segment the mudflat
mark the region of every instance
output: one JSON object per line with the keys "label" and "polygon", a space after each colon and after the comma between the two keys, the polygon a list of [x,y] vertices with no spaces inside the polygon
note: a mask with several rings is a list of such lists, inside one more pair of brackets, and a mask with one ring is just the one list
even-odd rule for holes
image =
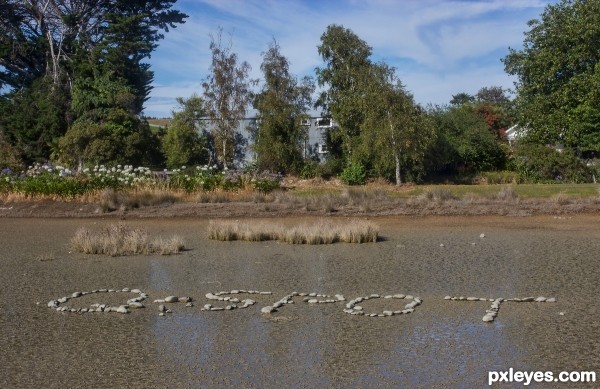
{"label": "mudflat", "polygon": [[[116,222],[115,218],[0,218],[0,388],[129,387],[486,387],[489,371],[600,371],[600,310],[598,302],[600,235],[600,215],[576,214],[564,216],[390,216],[369,218],[380,226],[380,242],[367,244],[293,245],[276,242],[219,242],[206,239],[207,218],[160,218],[120,220],[128,225],[145,228],[151,235],[182,235],[188,249],[179,255],[111,257],[70,252],[69,241],[79,227],[98,227]],[[344,313],[345,303],[307,304],[300,296],[269,315],[260,310],[292,292],[343,295],[348,301],[359,296],[405,294],[421,297],[422,303],[413,313],[386,317],[369,317]],[[137,288],[149,295],[144,308],[127,313],[61,313],[47,306],[49,301],[78,292],[102,289]],[[248,308],[225,311],[202,311],[204,304],[223,306],[227,303],[205,299],[207,293],[234,290],[270,291],[272,295],[243,295],[258,302]],[[491,324],[481,321],[491,302],[444,300],[445,296],[498,298],[555,297],[557,302],[502,302],[498,317]],[[93,293],[67,301],[64,305],[78,309],[97,303],[115,305],[124,304],[132,293]],[[406,300],[380,298],[360,303],[366,313],[402,309]],[[152,301],[170,296],[192,296],[194,307],[182,303],[166,304],[173,312],[159,317],[158,303]],[[313,218],[306,216],[266,219],[290,225]],[[549,387],[547,383],[534,383],[529,387]],[[560,387],[586,387],[580,382]],[[343,224],[345,217],[330,217]]]}

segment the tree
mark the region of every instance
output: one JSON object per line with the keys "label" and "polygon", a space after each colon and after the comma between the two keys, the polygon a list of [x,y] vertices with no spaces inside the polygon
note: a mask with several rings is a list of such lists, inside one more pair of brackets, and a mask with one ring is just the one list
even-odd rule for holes
{"label": "tree", "polygon": [[413,98],[407,91],[395,74],[395,69],[384,64],[378,64],[371,67],[371,76],[365,86],[364,105],[364,113],[365,119],[361,127],[361,133],[360,154],[365,156],[379,176],[388,176],[388,172],[393,169],[396,186],[402,184],[402,170],[409,171],[414,178],[420,174],[416,171],[421,168],[426,150],[434,140],[435,134],[422,109],[414,103]]}
{"label": "tree", "polygon": [[263,61],[261,65],[261,70],[264,75],[265,82],[260,93],[255,97],[254,106],[258,111],[258,121],[259,125],[255,141],[255,149],[258,167],[262,169],[277,172],[298,172],[303,162],[303,144],[307,136],[306,130],[301,124],[301,120],[307,117],[307,112],[311,103],[311,95],[315,89],[311,77],[306,77],[299,83],[296,78],[289,73],[289,64],[287,58],[281,54],[279,45],[274,39],[267,51],[263,53]]}
{"label": "tree", "polygon": [[142,121],[135,113],[136,97],[131,87],[121,79],[115,77],[111,72],[104,74],[96,74],[92,77],[78,79],[73,88],[72,101],[72,109],[77,118],[59,141],[60,157],[62,161],[71,166],[77,165],[80,169],[86,164],[100,164],[113,163],[143,165],[155,163],[159,148],[158,139],[150,132],[148,124]]}
{"label": "tree", "polygon": [[491,104],[499,106],[507,106],[510,102],[510,98],[505,94],[506,90],[499,86],[492,86],[490,87],[482,87],[477,93],[475,97],[475,101],[479,103],[484,103]]}
{"label": "tree", "polygon": [[317,106],[322,108],[325,116],[331,116],[339,126],[332,130],[330,135],[333,141],[340,141],[345,155],[345,159],[350,160],[360,133],[360,127],[364,120],[363,113],[363,103],[365,80],[372,66],[370,58],[372,51],[371,47],[350,30],[338,25],[333,24],[328,26],[320,38],[321,43],[318,47],[318,51],[325,63],[324,67],[316,69],[318,85],[322,87],[327,87],[320,95],[317,101]]}
{"label": "tree", "polygon": [[[471,173],[502,168],[506,160],[506,156],[501,146],[501,142],[490,129],[488,124],[473,105],[466,104],[458,107],[435,107],[430,113],[434,121],[440,140],[430,154],[432,158],[437,158],[436,167],[439,171],[449,173],[466,172]],[[441,159],[445,159],[443,164]]]}
{"label": "tree", "polygon": [[[0,88],[7,100],[16,102],[24,96],[39,95],[40,87],[47,99],[60,101],[60,105],[55,107],[55,115],[59,116],[61,125],[51,131],[53,139],[64,134],[77,118],[70,103],[75,87],[98,76],[102,77],[109,73],[130,90],[133,97],[131,109],[133,115],[139,115],[149,92],[153,74],[148,65],[143,62],[157,46],[157,42],[164,37],[161,31],[166,31],[183,22],[187,15],[171,9],[176,0],[0,0]],[[37,145],[47,143],[47,130],[43,130],[48,117],[31,117],[27,136],[23,136],[18,117],[26,114],[28,105],[1,104],[0,121],[8,139],[25,139]],[[17,144],[28,160],[48,157],[49,149]],[[41,83],[48,85],[42,88]]]}
{"label": "tree", "polygon": [[200,119],[205,117],[204,103],[201,97],[194,95],[188,99],[176,98],[181,110],[172,113],[173,118],[167,129],[167,131],[162,140],[162,149],[165,156],[167,167],[174,168],[184,165],[189,165],[209,163],[208,135],[205,128],[204,121]]}
{"label": "tree", "polygon": [[238,64],[238,56],[231,51],[232,47],[231,41],[224,47],[222,40],[222,30],[220,29],[216,37],[211,36],[210,50],[212,55],[212,60],[209,74],[202,83],[207,114],[214,124],[213,135],[215,142],[220,147],[216,147],[217,160],[225,165],[234,164],[236,132],[240,122],[244,117],[248,107],[252,100],[251,88],[257,81],[249,79],[250,65],[244,61]]}
{"label": "tree", "polygon": [[457,107],[458,107],[465,104],[471,104],[475,102],[475,97],[469,94],[464,92],[460,92],[452,96],[452,98],[450,102],[450,105]]}
{"label": "tree", "polygon": [[[597,149],[598,145],[596,132],[599,128],[597,120],[600,115],[600,21],[600,0],[562,0],[558,3],[547,6],[541,16],[541,20],[531,20],[528,24],[530,30],[526,32],[522,50],[510,49],[509,53],[503,60],[506,72],[519,78],[516,83],[518,119],[522,127],[526,129],[525,140],[542,144],[564,143],[567,147],[576,147],[582,150]],[[581,137],[583,131],[586,135]]]}

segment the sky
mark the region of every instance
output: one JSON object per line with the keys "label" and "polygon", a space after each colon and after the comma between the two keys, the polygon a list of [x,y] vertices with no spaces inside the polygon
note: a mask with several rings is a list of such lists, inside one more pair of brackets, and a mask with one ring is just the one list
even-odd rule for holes
{"label": "sky", "polygon": [[144,114],[149,117],[170,117],[173,110],[177,109],[176,98],[202,94],[201,82],[209,74],[211,57],[209,47],[212,38],[222,27],[224,40],[231,40],[232,48],[240,61],[247,61],[252,67],[251,78],[261,78],[260,65],[270,42],[276,39],[282,52],[290,62],[290,72],[299,78],[307,75],[315,77],[315,68],[325,65],[317,52],[321,36],[330,24],[341,25],[351,30],[372,48],[372,61],[383,61],[396,68],[396,73],[419,104],[448,104],[453,95],[462,92],[474,94],[483,87],[500,86],[506,89],[513,89],[515,78],[505,73],[501,59],[507,55],[509,47],[521,50],[528,21],[539,17],[547,5],[558,0],[178,0],[173,7],[189,15],[185,23],[168,32],[148,61],[154,73],[153,89],[145,106]]}

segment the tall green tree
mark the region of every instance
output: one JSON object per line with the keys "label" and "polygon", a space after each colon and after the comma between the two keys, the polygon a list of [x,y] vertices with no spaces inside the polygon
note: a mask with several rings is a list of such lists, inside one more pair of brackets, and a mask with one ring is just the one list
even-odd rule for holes
{"label": "tall green tree", "polygon": [[[147,98],[153,75],[145,61],[163,37],[163,32],[183,22],[187,15],[172,9],[175,0],[0,0],[0,86],[6,100],[12,102],[18,100],[24,91],[34,88],[30,94],[38,94],[40,80],[50,84],[49,92],[45,93],[48,100],[56,99],[66,102],[55,110],[64,124],[51,135],[55,137],[64,134],[77,118],[77,109],[70,104],[75,88],[81,88],[94,83],[93,78],[109,74],[129,89],[133,97],[130,111],[134,115],[139,115]],[[0,123],[9,139],[23,138],[18,119],[26,109],[25,105],[15,108],[14,104],[0,104]],[[32,131],[26,137],[38,144],[46,143],[47,132]],[[33,155],[23,150],[28,159],[48,157],[50,149],[46,148]],[[42,115],[29,128],[43,128],[48,118]]]}
{"label": "tall green tree", "polygon": [[263,61],[261,65],[261,70],[264,75],[264,84],[260,93],[255,97],[254,106],[258,111],[258,130],[254,144],[257,163],[260,169],[268,170],[276,172],[298,172],[303,162],[303,147],[308,135],[304,126],[301,125],[301,120],[308,117],[307,113],[311,104],[311,96],[314,91],[314,83],[310,77],[305,77],[299,82],[289,71],[289,63],[286,57],[282,55],[280,47],[274,39],[263,54]]}
{"label": "tall green tree", "polygon": [[539,20],[531,20],[528,24],[530,29],[525,34],[522,50],[511,49],[503,61],[507,72],[518,77],[516,84],[516,104],[520,123],[525,130],[525,140],[542,144],[564,143],[567,147],[576,147],[582,150],[600,150],[599,122],[600,108],[600,0],[562,0],[556,4],[551,4],[546,7]]}
{"label": "tall green tree", "polygon": [[165,158],[167,167],[172,168],[180,167],[183,165],[191,165],[204,164],[209,162],[209,145],[205,122],[203,119],[206,115],[204,106],[204,102],[201,97],[194,95],[187,99],[179,97],[177,100],[180,110],[173,112],[172,119],[162,140],[162,148]]}
{"label": "tall green tree", "polygon": [[352,31],[340,25],[333,24],[328,26],[320,38],[321,43],[318,47],[318,51],[326,65],[316,69],[318,85],[324,88],[317,101],[316,105],[323,109],[324,115],[332,117],[338,125],[330,134],[332,140],[341,142],[345,159],[350,160],[360,133],[360,127],[364,120],[363,103],[365,80],[373,65],[370,59],[372,48]]}
{"label": "tall green tree", "polygon": [[73,87],[72,102],[72,109],[76,119],[65,134],[59,141],[60,158],[64,163],[81,168],[85,165],[114,163],[140,165],[155,165],[158,161],[159,145],[158,138],[151,132],[147,123],[141,120],[135,113],[136,96],[133,88],[110,72],[105,74],[96,74],[92,77],[78,79]]}
{"label": "tall green tree", "polygon": [[216,159],[224,165],[233,165],[235,157],[237,131],[240,122],[244,117],[253,98],[251,87],[257,83],[248,77],[251,67],[246,61],[239,63],[237,54],[232,51],[232,44],[231,40],[226,45],[222,40],[222,29],[219,29],[218,34],[211,39],[210,48],[212,59],[209,75],[205,79],[202,84],[204,91],[204,99],[207,114],[214,124],[212,131],[215,143]]}
{"label": "tall green tree", "polygon": [[384,64],[376,64],[371,67],[371,76],[367,81],[364,89],[363,114],[365,119],[362,124],[361,129],[360,155],[366,156],[365,164],[370,163],[378,176],[388,177],[392,171],[396,185],[402,185],[404,172],[414,179],[423,173],[423,164],[426,150],[435,139],[435,132],[422,109],[414,103],[413,97],[409,94],[395,73],[395,69]]}

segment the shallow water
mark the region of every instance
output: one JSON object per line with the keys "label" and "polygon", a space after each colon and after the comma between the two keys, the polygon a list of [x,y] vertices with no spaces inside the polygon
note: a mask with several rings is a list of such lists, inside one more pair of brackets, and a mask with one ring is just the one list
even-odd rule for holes
{"label": "shallow water", "polygon": [[[68,241],[78,227],[107,224],[113,221],[60,219],[0,219],[0,388],[62,387],[486,387],[488,370],[554,371],[587,370],[600,372],[600,310],[597,305],[600,243],[600,218],[591,215],[559,220],[549,216],[521,218],[495,217],[386,218],[374,219],[381,227],[382,242],[361,245],[295,246],[273,242],[218,242],[206,240],[207,220],[134,220],[125,223],[146,228],[153,235],[181,234],[190,250],[176,256],[103,257],[69,253]],[[381,318],[353,316],[343,313],[344,303],[308,305],[299,298],[270,316],[259,313],[261,308],[294,291],[344,295],[348,300],[359,296],[402,293],[422,297],[423,303],[412,314]],[[56,312],[46,306],[47,302],[80,290],[138,288],[150,295],[145,308],[126,315],[111,313],[76,314]],[[259,303],[243,310],[208,312],[199,310],[206,302],[205,293],[236,289],[271,291],[271,296],[243,295]],[[502,303],[498,318],[492,323],[481,322],[490,302],[460,302],[443,300],[446,295],[498,298],[538,296],[557,297],[557,303]],[[134,296],[128,293],[93,294],[69,301],[66,305],[83,308],[93,303],[119,304]],[[173,313],[161,318],[152,300],[171,295],[194,297],[195,307],[170,303]],[[376,299],[360,303],[369,312],[400,309],[409,301]],[[546,388],[550,384],[532,383],[530,387]],[[579,383],[559,387],[585,387]],[[286,219],[292,225],[298,219]]]}

